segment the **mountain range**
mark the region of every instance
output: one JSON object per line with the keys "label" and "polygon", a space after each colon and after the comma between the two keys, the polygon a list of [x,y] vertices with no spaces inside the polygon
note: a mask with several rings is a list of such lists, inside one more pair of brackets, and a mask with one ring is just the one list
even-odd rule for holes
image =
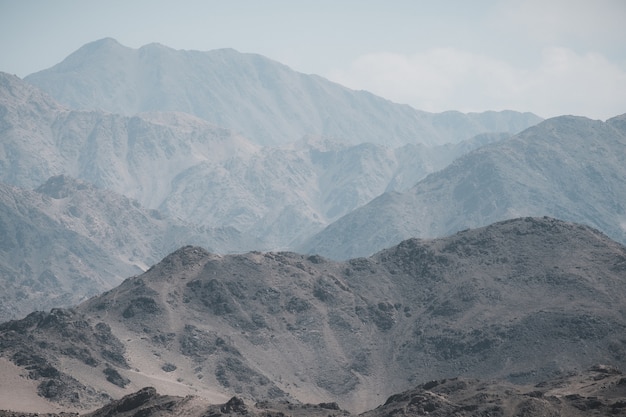
{"label": "mountain range", "polygon": [[298,249],[303,251],[341,259],[368,255],[412,236],[433,237],[449,234],[470,227],[478,227],[509,218],[546,215],[586,224],[602,230],[615,240],[626,244],[626,114],[601,122],[581,117],[563,116],[549,119],[511,138],[482,147],[459,158],[445,168],[428,176],[404,193],[389,192],[354,210],[332,224]]}
{"label": "mountain range", "polygon": [[541,120],[536,115],[509,111],[463,114],[459,112],[429,113],[416,110],[407,105],[396,104],[367,92],[351,90],[318,76],[299,73],[277,62],[256,54],[243,54],[231,49],[222,49],[207,52],[176,50],[154,43],[135,49],[125,47],[113,39],[107,38],[87,44],[53,67],[28,76],[25,80],[41,88],[61,103],[79,110],[95,109],[132,116],[140,112],[177,111],[195,115],[216,125],[236,131],[258,144],[274,146],[293,142],[308,134],[337,139],[349,144],[370,143],[396,147],[409,143],[437,144],[454,143],[488,131],[516,133]]}
{"label": "mountain range", "polygon": [[433,146],[411,143],[395,149],[373,144],[348,145],[340,141],[314,136],[307,136],[295,142],[279,147],[261,147],[234,133],[187,114],[166,112],[148,113],[130,117],[95,111],[76,111],[67,109],[39,90],[13,76],[0,75],[0,105],[3,109],[0,117],[3,139],[0,149],[0,179],[7,184],[32,189],[56,175],[67,175],[135,199],[145,207],[188,222],[209,227],[231,227],[261,242],[255,247],[245,247],[240,250],[289,248],[294,247],[330,223],[388,190],[405,190],[429,173],[444,167],[457,157],[482,145],[508,137],[505,133],[484,133],[455,144]]}
{"label": "mountain range", "polygon": [[155,43],[133,50],[108,37],[84,46],[57,65],[22,79],[0,72],[0,314],[0,409],[37,413],[90,412],[93,417],[189,415],[311,416],[516,415],[626,415],[626,379],[621,374],[626,356],[626,246],[626,114],[602,122],[568,115],[542,120],[533,114],[508,111],[476,113],[427,113],[296,71],[263,56],[226,49],[206,52],[175,50]]}
{"label": "mountain range", "polygon": [[[2,279],[5,289],[0,319],[16,318],[33,310],[70,305],[114,286],[123,279],[140,272],[177,247],[190,243],[221,253],[294,247],[333,221],[389,189],[404,190],[429,173],[445,166],[458,156],[487,143],[509,137],[504,133],[484,133],[455,144],[428,146],[414,141],[396,149],[374,144],[351,144],[347,141],[308,134],[293,143],[273,148],[259,146],[241,135],[186,113],[156,111],[129,116],[95,110],[70,110],[44,92],[12,75],[0,73],[0,179],[3,189],[2,222],[6,236],[2,257]],[[293,72],[278,63],[229,51],[226,55],[266,63],[266,71],[285,72],[285,76],[323,83],[336,94],[348,96],[353,93],[342,87]],[[119,52],[128,49],[105,40],[85,48],[94,50],[82,67],[113,58],[106,54],[98,59],[95,54],[107,52],[107,43]],[[63,189],[61,199],[34,190],[49,188],[50,182]],[[527,115],[509,113],[514,123],[538,120]],[[273,105],[257,97],[253,103],[265,107]],[[443,132],[450,127],[441,124],[428,128]],[[399,107],[375,97],[380,106]],[[68,82],[79,79],[71,73]],[[324,103],[316,99],[316,106],[324,107]],[[78,62],[75,54],[67,60]],[[132,217],[124,223],[118,219]],[[146,78],[141,71],[134,74]]]}
{"label": "mountain range", "polygon": [[454,377],[506,380],[518,384],[533,384],[601,364],[619,369],[625,361],[626,300],[626,248],[589,227],[547,218],[526,218],[511,220],[433,240],[410,239],[370,257],[338,262],[315,256],[273,252],[220,256],[191,245],[176,251],[143,274],[128,279],[114,289],[72,308],[32,313],[25,318],[0,325],[0,364],[12,388],[5,388],[5,401],[20,393],[68,410],[90,409],[149,385],[171,395],[198,395],[219,404],[236,394],[248,401],[335,402],[342,408],[358,413],[381,405],[390,395],[414,388],[425,381]]}

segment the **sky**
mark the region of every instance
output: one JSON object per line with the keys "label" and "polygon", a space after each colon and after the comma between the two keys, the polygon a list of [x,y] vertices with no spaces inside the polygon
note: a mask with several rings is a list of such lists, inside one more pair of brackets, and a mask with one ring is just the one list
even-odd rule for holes
{"label": "sky", "polygon": [[23,76],[55,65],[84,44],[109,36],[132,48],[155,42],[177,49],[206,51],[221,48],[233,48],[241,52],[258,53],[304,73],[317,74],[356,90],[367,90],[395,102],[408,104],[418,109],[435,112],[453,110],[468,112],[506,109],[532,112],[543,117],[571,114],[603,120],[626,112],[626,0],[481,0],[465,1],[375,0],[180,0],[0,0],[0,71]]}

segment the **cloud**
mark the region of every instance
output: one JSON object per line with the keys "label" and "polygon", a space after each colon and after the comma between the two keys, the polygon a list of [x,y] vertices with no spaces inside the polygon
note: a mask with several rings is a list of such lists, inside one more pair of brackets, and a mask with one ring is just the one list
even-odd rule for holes
{"label": "cloud", "polygon": [[534,112],[544,117],[550,117],[563,114],[574,114],[595,118],[604,119],[626,112],[626,71],[612,63],[599,53],[579,54],[568,48],[551,47],[543,49],[540,61],[531,68],[516,66],[504,60],[453,48],[435,48],[419,54],[407,55],[392,53],[380,53],[364,55],[355,60],[348,68],[333,71],[326,75],[332,80],[354,89],[364,89],[397,102],[409,104],[419,109],[430,111],[459,110],[464,111],[476,111],[509,109]]}

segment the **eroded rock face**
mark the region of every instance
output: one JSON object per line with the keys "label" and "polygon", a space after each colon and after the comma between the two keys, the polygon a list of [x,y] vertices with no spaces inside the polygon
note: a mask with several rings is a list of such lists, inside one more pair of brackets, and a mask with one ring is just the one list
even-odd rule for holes
{"label": "eroded rock face", "polygon": [[[169,219],[160,212],[142,207],[138,202],[111,191],[65,176],[54,176],[34,191],[19,188],[0,183],[0,234],[3,238],[0,242],[0,279],[3,291],[0,295],[0,322],[25,316],[36,309],[47,310],[51,308],[74,305],[113,287],[126,278],[140,273],[169,253],[184,244],[194,243],[215,249],[211,242],[214,229],[206,228],[201,231],[178,220]],[[233,233],[231,244],[237,240]]]}

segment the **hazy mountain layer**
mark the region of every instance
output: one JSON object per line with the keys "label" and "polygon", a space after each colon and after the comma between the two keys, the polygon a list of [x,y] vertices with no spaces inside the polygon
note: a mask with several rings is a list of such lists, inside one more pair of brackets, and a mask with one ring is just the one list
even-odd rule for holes
{"label": "hazy mountain layer", "polygon": [[165,113],[148,114],[132,118],[100,112],[71,111],[62,107],[39,90],[13,76],[0,73],[0,162],[2,181],[24,187],[37,187],[51,176],[64,174],[90,182],[136,199],[147,207],[156,208],[169,192],[171,179],[184,170],[203,161],[218,162],[250,153],[257,148],[245,139],[226,130],[217,128],[200,119],[185,114]]}
{"label": "hazy mountain layer", "polygon": [[79,110],[94,109],[131,116],[144,111],[179,111],[195,115],[215,124],[241,133],[260,145],[275,145],[288,143],[310,134],[336,138],[351,144],[369,142],[395,147],[410,143],[436,144],[455,143],[483,132],[518,132],[540,121],[536,115],[509,111],[465,114],[454,112],[435,114],[418,111],[406,105],[396,104],[364,91],[354,91],[317,76],[298,73],[279,63],[256,54],[243,54],[231,49],[223,49],[206,52],[174,50],[159,44],[150,44],[138,49],[128,48],[109,38],[87,44],[53,67],[28,76],[27,81],[42,88],[62,103]]}
{"label": "hazy mountain layer", "polygon": [[458,159],[448,167],[425,178],[405,193],[387,193],[338,220],[308,242],[300,250],[340,259],[366,255],[414,236],[442,236],[465,228],[482,226],[493,222],[525,215],[535,216],[546,215],[590,225],[599,229],[614,239],[626,244],[626,114],[603,122],[579,117],[563,116],[547,120],[509,139],[476,150]]}
{"label": "hazy mountain layer", "polygon": [[165,212],[197,224],[214,225],[227,224],[264,241],[264,246],[250,249],[291,248],[318,232],[331,222],[368,202],[387,190],[406,190],[427,174],[443,167],[457,157],[478,146],[505,138],[504,134],[485,134],[459,144],[434,147],[419,145],[407,145],[394,150],[377,145],[365,144],[347,147],[332,141],[310,138],[279,148],[264,148],[244,159],[233,158],[222,164],[200,163],[180,173],[172,182],[171,191],[159,208]]}
{"label": "hazy mountain layer", "polygon": [[215,399],[238,395],[251,400],[295,399],[311,403],[336,401],[342,408],[360,412],[381,404],[389,395],[409,389],[424,381],[455,376],[507,379],[519,383],[533,383],[600,363],[623,368],[626,348],[622,335],[626,329],[626,248],[589,227],[544,218],[524,218],[429,241],[412,239],[370,257],[340,262],[288,253],[251,253],[243,255],[216,256],[193,246],[180,249],[140,276],[128,279],[118,287],[73,309],[34,314],[0,326],[0,355],[30,374],[28,380],[15,377],[14,390],[37,390],[41,396],[66,407],[100,404],[150,385],[169,395],[195,394]]}
{"label": "hazy mountain layer", "polygon": [[347,145],[313,136],[279,148],[260,148],[227,130],[215,128],[203,120],[180,113],[149,113],[131,118],[99,112],[70,111],[60,106],[35,88],[13,76],[0,75],[1,136],[0,151],[0,180],[26,188],[34,188],[54,175],[64,174],[87,181],[137,200],[145,207],[158,209],[172,217],[208,227],[233,227],[244,234],[257,237],[256,246],[239,247],[239,251],[293,247],[335,220],[388,190],[406,190],[429,173],[442,168],[455,158],[481,145],[503,139],[505,134],[484,134],[458,144],[433,147],[411,143],[395,150],[374,144]]}
{"label": "hazy mountain layer", "polygon": [[181,245],[193,243],[224,252],[235,250],[232,246],[253,246],[234,230],[224,229],[193,228],[181,222],[168,219],[157,211],[144,209],[135,201],[106,190],[98,189],[87,183],[60,176],[52,178],[33,192],[0,183],[0,284],[2,288],[0,308],[0,321],[24,316],[34,310],[46,310],[53,307],[73,305],[118,284],[125,278],[145,271],[147,267]]}

